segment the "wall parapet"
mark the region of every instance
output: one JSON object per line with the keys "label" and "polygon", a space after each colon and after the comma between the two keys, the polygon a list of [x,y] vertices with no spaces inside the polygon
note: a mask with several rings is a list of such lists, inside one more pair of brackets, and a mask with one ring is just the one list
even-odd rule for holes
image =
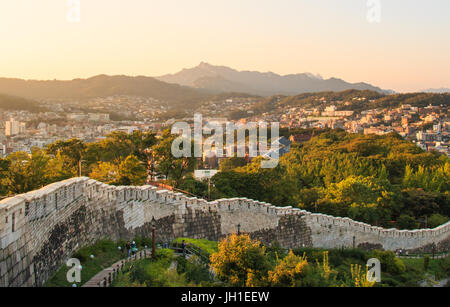
{"label": "wall parapet", "polygon": [[431,229],[400,230],[393,228],[387,229],[356,221],[346,217],[336,217],[319,213],[313,213],[289,206],[285,207],[276,207],[271,204],[246,198],[240,198],[220,199],[209,202],[203,199],[187,196],[181,193],[165,190],[159,190],[153,186],[111,186],[86,177],[78,177],[51,184],[38,190],[19,195],[0,201],[0,239],[12,233],[24,223],[43,218],[65,207],[80,197],[86,197],[90,200],[106,199],[111,202],[115,201],[119,203],[139,200],[144,201],[150,200],[168,205],[183,204],[186,208],[199,209],[204,211],[229,212],[236,210],[247,210],[251,212],[260,213],[278,217],[297,215],[302,215],[312,223],[316,223],[324,227],[334,226],[346,228],[358,232],[372,233],[387,238],[430,238],[437,237],[450,232],[450,222]]}
{"label": "wall parapet", "polygon": [[166,240],[181,236],[188,236],[217,240],[225,235],[239,231],[248,233],[267,243],[277,240],[286,247],[312,246],[322,248],[329,248],[359,246],[372,246],[389,250],[399,249],[414,250],[436,246],[441,250],[447,251],[450,243],[450,222],[433,229],[399,230],[393,228],[387,229],[352,220],[346,217],[335,217],[319,213],[312,213],[298,208],[273,206],[272,204],[241,197],[208,201],[167,190],[162,190],[150,185],[140,186],[111,186],[86,177],[78,177],[51,184],[38,190],[0,200],[0,285],[42,285],[48,277],[67,256],[80,246],[106,236],[116,239],[138,235],[145,235],[151,232],[150,223],[154,217],[158,224],[160,238]]}

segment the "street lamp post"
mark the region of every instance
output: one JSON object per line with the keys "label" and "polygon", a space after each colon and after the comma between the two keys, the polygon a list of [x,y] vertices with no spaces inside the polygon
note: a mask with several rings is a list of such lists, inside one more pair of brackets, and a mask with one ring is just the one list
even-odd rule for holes
{"label": "street lamp post", "polygon": [[155,258],[155,242],[156,238],[155,234],[156,226],[156,221],[154,217],[153,215],[151,223],[152,227],[152,258]]}
{"label": "street lamp post", "polygon": [[85,162],[85,160],[79,160],[78,166],[79,170],[79,177],[82,177],[82,162]]}
{"label": "street lamp post", "polygon": [[208,179],[208,201],[212,200],[211,199],[211,190],[210,185],[211,185],[209,176]]}
{"label": "street lamp post", "polygon": [[237,226],[237,234],[240,235],[240,230],[241,226],[239,223]]}

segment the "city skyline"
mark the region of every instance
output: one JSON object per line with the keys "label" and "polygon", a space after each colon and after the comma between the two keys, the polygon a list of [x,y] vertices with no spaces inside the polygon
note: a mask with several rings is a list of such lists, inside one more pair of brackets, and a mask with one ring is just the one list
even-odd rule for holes
{"label": "city skyline", "polygon": [[450,34],[450,0],[132,0],[0,0],[0,256],[0,287],[92,288],[146,288],[147,297],[187,304],[272,303],[297,301],[301,289],[324,288],[450,287]]}
{"label": "city skyline", "polygon": [[[341,1],[329,0],[318,3],[311,1],[285,1],[281,4],[270,1],[197,1],[188,3],[177,1],[135,1],[134,6],[117,1],[80,1],[80,22],[73,22],[67,17],[72,8],[67,1],[44,0],[40,1],[19,0],[0,4],[0,31],[5,43],[0,54],[0,77],[49,80],[54,79],[66,80],[91,77],[99,74],[159,76],[195,66],[202,62],[231,67],[238,70],[269,71],[282,75],[308,72],[321,74],[324,78],[336,77],[351,82],[364,82],[399,92],[419,91],[430,88],[450,88],[450,42],[444,39],[450,32],[450,22],[446,16],[450,3],[440,0],[426,2],[420,1]],[[371,9],[377,8],[376,3],[380,4],[380,19],[372,22],[367,17]]]}

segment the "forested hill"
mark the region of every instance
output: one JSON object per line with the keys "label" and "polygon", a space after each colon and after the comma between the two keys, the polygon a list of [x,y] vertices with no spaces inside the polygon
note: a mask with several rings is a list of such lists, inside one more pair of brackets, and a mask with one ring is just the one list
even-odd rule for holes
{"label": "forested hill", "polygon": [[349,134],[343,131],[325,131],[314,137],[308,142],[300,146],[293,146],[290,152],[282,157],[278,167],[273,169],[260,169],[257,159],[244,167],[237,164],[222,162],[222,172],[213,177],[215,198],[234,197],[246,197],[282,206],[290,205],[314,212],[319,212],[336,216],[347,216],[353,219],[384,227],[415,228],[422,226],[425,219],[432,220],[433,225],[445,223],[450,216],[450,163],[447,157],[424,151],[412,143],[404,140],[397,133],[382,136],[370,135]]}
{"label": "forested hill", "polygon": [[209,96],[207,94],[195,89],[174,84],[166,83],[153,78],[140,76],[136,77],[122,76],[112,76],[101,75],[86,79],[76,79],[68,81],[51,80],[45,81],[0,78],[0,93],[19,96],[31,99],[48,99],[71,98],[82,98],[103,97],[113,95],[130,95],[150,97],[175,105],[190,106],[188,105],[195,104]]}
{"label": "forested hill", "polygon": [[361,111],[379,108],[395,108],[405,104],[409,104],[416,107],[424,107],[430,105],[443,105],[450,106],[450,93],[419,93],[397,94],[386,95],[373,91],[348,90],[340,92],[327,92],[309,93],[293,96],[273,96],[266,99],[256,108],[256,112],[266,112],[281,107],[323,108],[332,104],[337,106],[338,110],[348,110]]}
{"label": "forested hill", "polygon": [[[12,109],[36,110],[36,103],[27,102],[26,99],[36,100],[43,99],[81,99],[97,97],[104,97],[114,95],[128,95],[150,97],[160,100],[164,104],[185,109],[193,108],[208,100],[216,100],[234,96],[245,97],[256,97],[252,95],[241,93],[228,93],[216,94],[199,89],[163,82],[154,78],[141,76],[136,77],[99,75],[88,79],[76,79],[68,81],[62,81],[56,80],[44,81],[0,78],[0,93],[5,94],[0,102]],[[349,110],[360,111],[377,108],[391,108],[406,104],[422,107],[429,105],[450,105],[450,93],[417,93],[386,95],[376,91],[366,90],[355,90],[351,89],[339,92],[325,92],[305,93],[294,96],[274,96],[261,99],[254,109],[256,114],[268,112],[277,108],[297,107],[310,108],[325,107],[332,104],[336,105],[339,110]],[[15,98],[17,103],[6,103],[5,100],[12,101],[11,95],[26,98],[24,99]]]}
{"label": "forested hill", "polygon": [[[306,143],[292,145],[290,152],[281,157],[278,166],[272,169],[260,169],[260,158],[255,158],[249,165],[244,158],[227,158],[220,164],[221,171],[213,177],[210,191],[212,199],[242,197],[268,202],[278,206],[293,206],[316,212],[344,217],[388,228],[397,227],[401,229],[423,227],[435,227],[448,221],[450,216],[450,160],[446,156],[424,151],[412,143],[404,140],[396,133],[381,136],[350,134],[340,130],[314,130],[314,137]],[[144,185],[150,169],[167,178],[167,183],[180,189],[199,196],[209,196],[208,183],[194,180],[193,170],[200,166],[195,158],[175,158],[170,153],[175,136],[167,129],[159,139],[151,132],[135,131],[131,134],[115,132],[98,142],[88,143],[78,140],[57,141],[43,150],[34,147],[31,155],[25,152],[15,152],[4,158],[0,158],[0,195],[10,195],[24,193],[58,181],[77,176],[79,169],[79,161],[83,158],[82,174],[105,183],[115,185]],[[149,157],[147,148],[152,148],[153,156]]]}
{"label": "forested hill", "polygon": [[2,94],[0,94],[0,109],[9,110],[27,110],[25,111],[35,112],[46,111],[45,108],[41,107],[38,103],[32,100],[27,99],[19,97]]}

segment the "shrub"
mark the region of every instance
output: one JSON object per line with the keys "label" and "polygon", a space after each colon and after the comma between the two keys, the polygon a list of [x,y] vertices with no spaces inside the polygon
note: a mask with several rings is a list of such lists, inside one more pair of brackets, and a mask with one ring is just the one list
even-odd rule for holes
{"label": "shrub", "polygon": [[161,250],[157,250],[155,257],[155,259],[148,259],[137,261],[132,265],[130,272],[130,278],[132,282],[136,282],[143,285],[147,286],[162,287],[171,285],[170,284],[167,273],[172,275],[169,276],[174,278],[173,273],[168,272],[173,259],[173,250],[167,249],[163,249]]}
{"label": "shrub", "polygon": [[450,256],[445,257],[447,258],[441,259],[440,263],[440,267],[442,271],[443,272],[447,275],[450,275]]}
{"label": "shrub", "polygon": [[260,241],[252,240],[249,235],[239,235],[233,234],[219,242],[219,249],[217,253],[211,255],[211,264],[217,275],[220,279],[235,286],[241,286],[248,285],[248,281],[262,280],[270,267],[269,261],[265,253],[265,247],[262,247]]}
{"label": "shrub", "polygon": [[426,272],[428,270],[430,261],[430,258],[427,254],[424,258],[424,271]]}
{"label": "shrub", "polygon": [[[278,242],[274,241],[270,246],[266,248],[266,253],[272,265],[274,265],[278,264],[279,260],[284,258],[288,255],[285,249],[281,247],[281,246]],[[296,253],[294,254],[298,255],[300,254]]]}
{"label": "shrub", "polygon": [[[97,241],[94,245],[82,247],[70,257],[79,259],[83,267],[81,284],[85,283],[87,281],[100,271],[116,262],[124,257],[126,252],[118,250],[117,246],[121,246],[121,244],[105,239]],[[66,275],[68,268],[64,263],[54,276],[46,282],[45,286],[72,286],[72,283],[67,282]],[[91,259],[90,255],[94,255],[94,258]]]}
{"label": "shrub", "polygon": [[200,284],[206,282],[211,282],[213,281],[207,265],[203,264],[197,256],[191,256],[188,260],[183,257],[177,257],[177,272],[180,274],[184,274],[188,282],[193,282],[196,284]]}
{"label": "shrub", "polygon": [[178,238],[172,242],[177,243],[182,243],[183,239],[186,243],[191,243],[195,245],[204,251],[209,254],[212,254],[218,251],[218,243],[215,241],[211,241],[204,239],[181,238],[180,238]]}
{"label": "shrub", "polygon": [[396,258],[395,253],[391,251],[382,251],[376,250],[371,253],[371,258],[377,258],[381,263],[381,267],[382,271],[387,273],[394,274],[400,274],[405,272],[406,271],[406,267],[402,260],[398,258]]}
{"label": "shrub", "polygon": [[150,277],[148,270],[147,270],[149,263],[148,261],[137,261],[130,272],[130,277],[132,281],[135,281],[141,284],[144,284],[148,279],[149,281]]}
{"label": "shrub", "polygon": [[296,256],[291,250],[289,253],[273,270],[268,272],[268,280],[272,286],[293,287],[296,285],[296,281],[300,276],[305,267],[308,265],[305,254],[303,257]]}
{"label": "shrub", "polygon": [[443,215],[437,213],[432,215],[431,216],[428,220],[428,228],[434,228],[444,224],[449,221],[449,218]]}
{"label": "shrub", "polygon": [[170,264],[173,258],[174,252],[172,249],[157,249],[155,252],[155,259],[160,262],[168,264],[166,263],[169,263]]}
{"label": "shrub", "polygon": [[401,229],[412,229],[417,228],[418,224],[414,217],[411,216],[406,214],[402,214],[397,220],[397,226]]}

